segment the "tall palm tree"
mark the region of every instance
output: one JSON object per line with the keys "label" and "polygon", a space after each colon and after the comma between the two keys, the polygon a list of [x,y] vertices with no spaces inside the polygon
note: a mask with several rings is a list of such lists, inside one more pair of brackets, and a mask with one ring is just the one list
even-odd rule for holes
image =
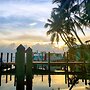
{"label": "tall palm tree", "polygon": [[[68,27],[67,27],[66,23],[64,23],[62,24],[60,20],[60,17],[57,15],[53,15],[51,19],[48,19],[48,23],[45,24],[46,29],[48,26],[50,27],[48,31],[47,30],[47,35],[51,34],[51,42],[53,43],[56,38],[56,41],[59,42],[59,40],[60,36],[65,43],[66,44],[69,46],[67,47],[71,47],[73,45],[72,42],[71,43],[69,39],[71,38],[69,37],[74,35],[72,33],[68,31]],[[54,14],[55,14],[55,13],[54,12]],[[65,24],[65,25],[64,26],[64,24]],[[67,29],[66,30],[66,28],[67,28]]]}
{"label": "tall palm tree", "polygon": [[82,14],[83,19],[87,22],[87,26],[90,26],[90,0],[83,0],[82,4],[83,8],[83,16]]}
{"label": "tall palm tree", "polygon": [[[53,3],[58,3],[59,7],[58,8],[54,8],[51,16],[53,16],[53,12],[54,13],[58,14],[61,18],[60,19],[63,25],[64,24],[66,28],[67,26],[66,31],[68,27],[70,29],[68,29],[71,33],[73,32],[74,34],[72,35],[75,35],[81,44],[82,46],[80,47],[84,47],[84,51],[85,52],[83,52],[85,56],[84,58],[86,61],[87,59],[90,63],[90,53],[89,51],[85,49],[85,46],[84,46],[82,41],[80,39],[77,33],[78,28],[80,30],[81,30],[84,35],[86,34],[84,32],[82,26],[88,27],[89,26],[90,28],[90,0],[53,0]],[[90,64],[86,67],[89,67],[87,71],[90,71]],[[86,56],[88,58],[86,59],[85,58]]]}
{"label": "tall palm tree", "polygon": [[[77,33],[77,30],[81,30],[84,35],[85,35],[84,30],[83,32],[83,27],[81,26],[85,26],[89,25],[87,22],[88,18],[87,20],[87,15],[83,14],[85,13],[85,10],[89,10],[85,8],[84,10],[84,8],[87,4],[87,2],[90,2],[89,0],[53,0],[53,3],[58,3],[58,7],[54,8],[53,9],[51,14],[51,22],[50,20],[49,18],[48,20],[50,23],[47,24],[48,27],[48,25],[50,26],[50,31],[47,31],[52,34],[51,40],[53,42],[55,39],[56,38],[57,43],[59,40],[59,34],[64,41],[66,43],[68,39],[69,35],[67,34],[71,34],[78,39],[78,40],[81,44],[82,46],[83,44],[83,43],[79,37]],[[49,32],[53,30],[51,30],[52,28],[55,33]],[[83,8],[83,6],[83,3],[85,4]],[[82,10],[82,8],[83,9],[83,13]],[[53,20],[53,23],[51,23],[52,22]],[[63,34],[63,38],[62,37]]]}
{"label": "tall palm tree", "polygon": [[[53,13],[58,13],[56,14],[60,15],[61,19],[60,17],[61,20],[63,15],[63,18],[64,16],[63,21],[62,23],[67,22],[68,24],[68,26],[69,30],[73,32],[81,44],[83,44],[78,35],[76,31],[76,30],[80,29],[78,30],[81,30],[84,35],[85,35],[85,34],[81,26],[83,25],[84,26],[86,24],[84,20],[82,20],[84,19],[79,16],[79,12],[80,12],[78,3],[74,4],[73,5],[73,1],[75,3],[76,0],[63,0],[66,2],[68,1],[69,2],[65,5],[67,6],[63,6],[65,7],[62,9],[62,4],[61,6],[62,2],[59,6],[58,4],[58,8],[54,8],[52,12],[52,15],[50,16],[53,16]],[[64,3],[62,0],[53,0],[56,1],[63,2]]]}

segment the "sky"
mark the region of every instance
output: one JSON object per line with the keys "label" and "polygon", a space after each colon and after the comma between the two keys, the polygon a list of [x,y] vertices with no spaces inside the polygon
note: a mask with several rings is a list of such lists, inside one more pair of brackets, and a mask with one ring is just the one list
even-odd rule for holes
{"label": "sky", "polygon": [[[49,51],[49,50],[53,52],[60,52],[59,47],[54,46],[56,45],[51,45],[50,38],[50,37],[46,35],[46,33],[48,29],[45,29],[44,26],[47,21],[48,18],[50,18],[51,11],[52,9],[55,5],[52,4],[52,0],[0,0],[0,51],[3,51],[3,48],[5,51],[9,51],[16,48],[19,44],[23,44],[25,47],[29,47],[28,46],[34,49],[34,50],[38,49],[44,51]],[[60,44],[63,45],[63,43]]]}
{"label": "sky", "polygon": [[[65,43],[60,40],[59,45],[51,45],[50,38],[50,36],[47,36],[46,33],[48,29],[45,29],[44,26],[47,21],[48,18],[50,18],[51,11],[55,4],[52,4],[52,0],[0,0],[0,51],[4,50],[3,49],[8,51],[9,50],[15,49],[19,44],[23,44],[25,47],[29,47],[28,46],[34,49],[34,50],[39,49],[40,51],[42,50],[47,51],[58,52],[62,52],[63,49],[61,49]],[[88,37],[89,39],[89,35],[87,32],[88,36],[84,38],[82,37],[83,40]]]}

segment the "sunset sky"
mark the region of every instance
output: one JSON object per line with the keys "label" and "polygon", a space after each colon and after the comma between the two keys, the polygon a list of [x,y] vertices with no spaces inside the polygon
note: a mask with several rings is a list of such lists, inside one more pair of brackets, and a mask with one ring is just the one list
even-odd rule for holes
{"label": "sunset sky", "polygon": [[[51,47],[51,50],[56,51],[58,51],[58,47],[60,48],[64,43],[61,41],[58,46],[57,48],[53,44],[53,47],[50,43],[50,37],[46,35],[46,33],[48,29],[45,29],[44,26],[47,21],[48,18],[50,18],[50,14],[52,9],[55,5],[52,4],[52,0],[0,0],[0,48],[2,48],[7,45],[7,46],[11,48],[20,44],[22,44],[26,46],[35,47],[35,49],[36,51],[36,48],[40,48],[41,46],[42,50],[44,46],[46,49],[46,45],[49,48],[48,51]],[[90,39],[89,38],[89,34],[90,33],[86,32],[87,33],[87,37],[83,37],[80,32],[80,36],[81,35],[83,40],[85,41],[86,38]]]}

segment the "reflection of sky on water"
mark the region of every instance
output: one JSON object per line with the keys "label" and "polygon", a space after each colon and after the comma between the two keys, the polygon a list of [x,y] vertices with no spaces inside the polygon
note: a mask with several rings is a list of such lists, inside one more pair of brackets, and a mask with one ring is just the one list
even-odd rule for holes
{"label": "reflection of sky on water", "polygon": [[[42,75],[37,75],[39,76],[35,75],[33,81],[33,89],[31,90],[59,90],[58,88],[60,88],[60,90],[64,90],[69,90],[67,86],[67,84],[65,84],[64,77],[63,75],[51,75],[51,87],[49,87],[48,79],[48,75],[44,75],[43,78],[43,82],[42,79]],[[14,75],[12,81],[9,81],[10,80],[10,76],[8,76],[8,83],[6,85],[5,80],[6,76],[2,76],[2,87],[1,85],[0,90],[16,90],[16,87],[14,85]],[[75,87],[71,90],[86,90],[85,87],[84,82],[83,84],[80,80],[80,83],[74,86]]]}
{"label": "reflection of sky on water", "polygon": [[[65,84],[64,77],[64,75],[51,75],[51,87],[49,87],[48,80],[48,75],[43,76],[43,83],[42,80],[42,76],[40,75],[38,76],[34,76],[33,85],[33,90],[58,90],[59,87],[60,89],[61,90],[69,90],[67,84]],[[76,85],[75,86],[72,90],[85,90],[85,88],[84,83],[79,82],[81,83]]]}
{"label": "reflection of sky on water", "polygon": [[12,77],[12,81],[10,81],[10,76],[8,76],[8,83],[7,84],[5,83],[6,79],[6,78],[5,74],[3,77],[2,75],[2,83],[1,84],[3,85],[0,86],[0,90],[15,90],[16,87],[14,87],[14,77]]}

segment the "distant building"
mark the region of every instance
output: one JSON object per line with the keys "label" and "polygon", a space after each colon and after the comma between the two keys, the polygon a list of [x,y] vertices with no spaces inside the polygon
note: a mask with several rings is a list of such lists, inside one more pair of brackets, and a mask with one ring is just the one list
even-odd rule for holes
{"label": "distant building", "polygon": [[[48,53],[44,53],[46,52],[42,53],[34,53],[33,56],[33,60],[36,61],[43,61],[41,60],[46,61],[48,60]],[[50,61],[56,61],[63,60],[63,58],[62,54],[58,53],[50,53]]]}
{"label": "distant building", "polygon": [[34,53],[33,55],[33,59],[34,61],[38,61],[47,60],[47,56],[46,53],[44,53],[40,52],[42,53]]}

